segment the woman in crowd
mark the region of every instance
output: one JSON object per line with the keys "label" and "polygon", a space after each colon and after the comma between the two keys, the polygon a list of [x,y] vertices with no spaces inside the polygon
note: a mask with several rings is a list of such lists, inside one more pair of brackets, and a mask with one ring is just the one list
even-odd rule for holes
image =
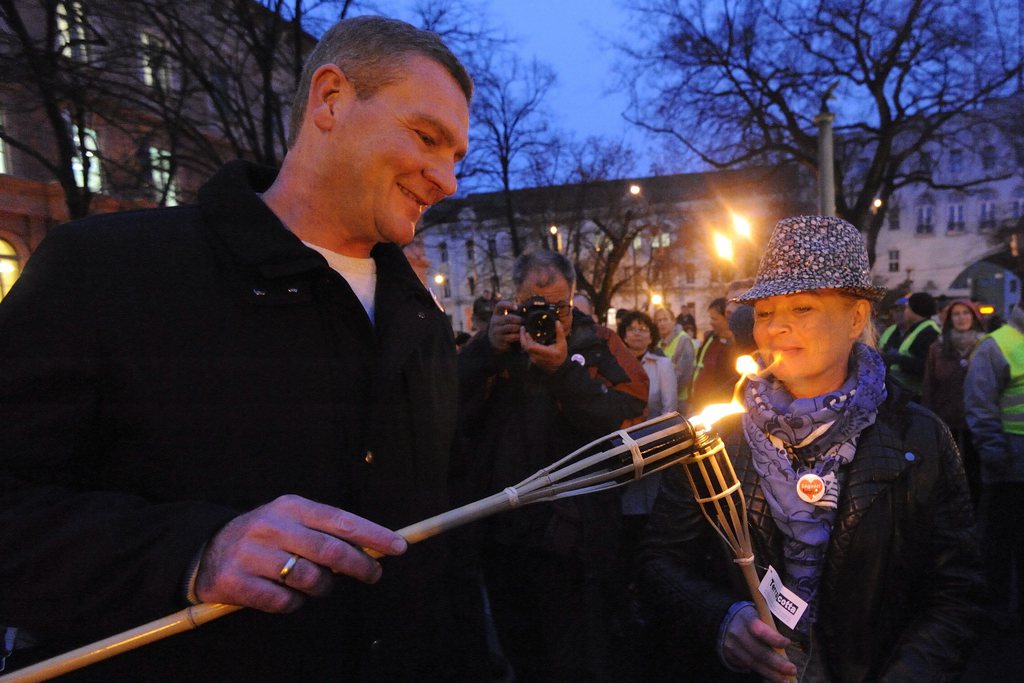
{"label": "woman in crowd", "polygon": [[[972,510],[963,471],[952,438],[939,419],[886,384],[884,362],[872,346],[871,305],[883,292],[871,285],[864,241],[853,225],[836,218],[811,216],[784,219],[776,226],[760,265],[754,287],[736,299],[755,305],[754,335],[762,361],[762,376],[749,380],[742,391],[746,413],[716,423],[743,487],[757,571],[764,576],[769,565],[806,608],[790,628],[777,619],[779,634],[760,621],[733,561],[702,514],[680,468],[668,469],[639,551],[638,582],[655,633],[666,640],[666,663],[678,662],[678,670],[667,673],[718,681],[737,671],[776,681],[955,680],[974,641],[982,586]],[[683,659],[680,648],[689,646],[691,658]]]}
{"label": "woman in crowd", "polygon": [[[640,311],[628,311],[622,316],[617,331],[631,352],[640,360],[649,379],[648,419],[677,410],[678,406],[678,396],[676,376],[672,361],[657,348],[660,337],[659,329],[648,315]],[[629,484],[623,489],[622,502],[626,540],[630,554],[653,506],[660,484],[660,476],[655,474]]]}
{"label": "woman in crowd", "polygon": [[947,308],[940,336],[929,348],[924,371],[922,401],[923,405],[935,412],[949,427],[960,450],[973,500],[977,504],[980,476],[978,456],[971,443],[964,412],[964,382],[966,377],[970,354],[985,334],[980,314],[972,301],[963,299],[955,301]]}

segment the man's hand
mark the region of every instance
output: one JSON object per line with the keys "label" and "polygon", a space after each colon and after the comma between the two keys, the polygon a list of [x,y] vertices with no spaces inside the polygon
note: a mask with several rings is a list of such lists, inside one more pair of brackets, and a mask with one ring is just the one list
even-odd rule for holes
{"label": "man's hand", "polygon": [[737,669],[753,671],[765,679],[779,683],[789,683],[796,674],[796,667],[781,655],[775,652],[773,648],[784,648],[790,644],[789,639],[776,632],[758,618],[756,610],[748,605],[735,614],[728,626],[723,646],[723,655],[729,665]]}
{"label": "man's hand", "polygon": [[507,352],[515,342],[519,341],[519,336],[522,320],[518,315],[508,312],[517,309],[512,301],[501,301],[496,304],[488,326],[488,337],[490,344],[497,352],[502,353]]}
{"label": "man's hand", "polygon": [[[367,583],[377,582],[381,574],[380,564],[365,552],[364,548],[387,556],[404,553],[408,545],[401,536],[381,526],[345,511],[293,495],[286,495],[232,520],[209,541],[201,559],[196,580],[196,593],[201,601],[247,606],[268,612],[289,612],[298,609],[308,596],[324,596],[333,589],[334,574],[346,575]],[[282,582],[280,573],[293,554],[300,556]]]}
{"label": "man's hand", "polygon": [[531,338],[524,328],[520,328],[519,341],[523,349],[529,356],[531,362],[547,374],[552,374],[563,365],[568,355],[566,337],[561,321],[556,321],[556,339],[552,345],[543,345]]}

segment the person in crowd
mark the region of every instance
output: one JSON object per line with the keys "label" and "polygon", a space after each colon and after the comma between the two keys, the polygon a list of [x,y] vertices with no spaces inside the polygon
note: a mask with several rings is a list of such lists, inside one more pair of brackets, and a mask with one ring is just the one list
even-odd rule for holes
{"label": "person in crowd", "polygon": [[495,301],[489,297],[482,296],[476,298],[473,303],[472,310],[472,334],[476,334],[487,329],[491,317],[493,313]]}
{"label": "person in crowd", "polygon": [[696,353],[690,338],[682,328],[675,323],[675,318],[670,310],[666,307],[660,307],[654,311],[653,320],[657,327],[657,347],[670,361],[673,367],[678,391],[674,409],[686,414],[689,407],[688,403],[690,386],[694,369]]}
{"label": "person in crowd", "polygon": [[[628,348],[642,364],[649,382],[649,389],[647,405],[647,417],[652,418],[678,410],[677,372],[673,362],[659,349],[660,333],[659,327],[647,314],[640,311],[628,311],[619,326],[618,333]],[[660,472],[626,485],[622,490],[622,508],[627,527],[625,549],[630,556],[650,512],[660,484]],[[672,315],[668,314],[668,320],[673,321]],[[690,346],[685,340],[684,346]]]}
{"label": "person in crowd", "polygon": [[732,557],[711,525],[706,522],[680,467],[667,470],[638,555],[638,584],[651,620],[651,631],[666,643],[665,672],[698,680],[727,680],[735,671],[774,681],[955,680],[975,640],[983,582],[969,494],[956,447],[942,421],[886,381],[884,361],[872,346],[871,303],[885,291],[872,286],[864,240],[853,225],[834,217],[804,216],[781,220],[775,227],[759,267],[754,287],[738,299],[755,307],[755,337],[763,355],[762,372],[743,386],[744,413],[722,420],[712,428],[721,435],[745,495],[754,565],[762,575],[771,567],[790,594],[785,606],[802,609],[796,614],[779,608],[778,633],[760,621]]}
{"label": "person in crowd", "polygon": [[720,297],[709,303],[708,311],[712,330],[697,353],[691,393],[690,409],[699,411],[709,404],[730,402],[739,376],[735,369],[736,350],[726,314],[726,298]]}
{"label": "person in crowd", "polygon": [[[883,355],[889,352],[897,352],[909,325],[909,321],[904,315],[908,301],[908,296],[899,296],[891,302],[886,311],[887,315],[878,314],[877,328],[881,331],[877,341],[877,348]],[[887,326],[885,321],[891,321]]]}
{"label": "person in crowd", "polygon": [[198,603],[225,603],[252,608],[84,669],[78,680],[426,680],[446,677],[463,664],[446,636],[450,616],[443,539],[411,547],[393,530],[447,510],[447,465],[456,419],[456,356],[451,327],[402,254],[424,209],[456,191],[456,165],[466,152],[472,78],[437,35],[382,16],[342,20],[327,31],[306,62],[292,112],[287,154],[279,171],[232,161],[201,188],[197,205],[90,217],[51,231],[0,308],[0,431],[0,622],[28,631],[39,645],[7,658],[8,669],[116,633]]}
{"label": "person in crowd", "polygon": [[587,293],[580,291],[574,292],[573,301],[573,306],[578,310],[592,318],[594,322],[600,324],[600,321],[597,315],[592,301]]}
{"label": "person in crowd", "polygon": [[692,314],[680,314],[677,318],[677,323],[682,330],[687,334],[694,347],[695,354],[700,351],[701,343],[698,337],[697,329],[695,320]]}
{"label": "person in crowd", "polygon": [[922,404],[940,416],[950,429],[961,453],[973,501],[977,503],[980,484],[980,468],[977,454],[973,446],[966,423],[964,407],[964,387],[970,355],[985,334],[980,314],[974,303],[967,299],[960,299],[952,302],[946,309],[941,335],[933,343],[929,349],[923,377]]}
{"label": "person in crowd", "polygon": [[981,341],[971,357],[964,385],[964,401],[966,422],[980,461],[981,493],[978,510],[986,568],[990,587],[990,612],[996,625],[1019,628],[1024,622],[1024,600],[1020,597],[1024,586],[1024,513],[1020,504],[1024,493],[1024,308],[1017,304],[1004,324]]}
{"label": "person in crowd", "polygon": [[[486,336],[473,338],[459,357],[460,419],[472,499],[499,492],[605,434],[644,420],[649,384],[641,364],[612,330],[594,324],[593,319],[571,306],[576,271],[564,254],[539,250],[519,257],[512,268],[516,300],[498,302]],[[605,590],[611,580],[621,527],[619,491],[609,490],[524,508],[482,521],[480,559],[501,646],[519,680],[605,680],[609,677],[608,617],[612,604]],[[525,329],[519,306],[538,299],[557,308],[556,338],[548,345],[536,342]]]}
{"label": "person in crowd", "polygon": [[940,332],[938,324],[932,319],[936,312],[934,297],[925,292],[916,292],[909,297],[906,306],[901,315],[906,328],[895,351],[892,350],[891,337],[887,348],[883,343],[883,355],[893,379],[904,387],[913,399],[919,401],[921,397],[924,368],[929,348],[938,337]]}

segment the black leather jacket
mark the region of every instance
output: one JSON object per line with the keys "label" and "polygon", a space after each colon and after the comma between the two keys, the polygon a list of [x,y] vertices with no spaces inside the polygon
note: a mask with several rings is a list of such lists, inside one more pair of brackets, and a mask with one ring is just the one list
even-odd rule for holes
{"label": "black leather jacket", "polygon": [[[892,680],[956,680],[976,636],[983,586],[972,508],[959,455],[946,427],[931,413],[894,395],[890,386],[890,399],[881,407],[876,423],[861,434],[856,455],[847,470],[820,589],[817,623],[832,681]],[[639,588],[656,630],[672,647],[692,648],[680,670],[723,678],[729,675],[718,659],[719,628],[732,603],[750,599],[735,567],[697,505],[680,467],[667,472],[638,558]],[[769,565],[782,567],[781,534],[772,520],[737,416],[719,426],[746,496],[750,528],[759,575]]]}

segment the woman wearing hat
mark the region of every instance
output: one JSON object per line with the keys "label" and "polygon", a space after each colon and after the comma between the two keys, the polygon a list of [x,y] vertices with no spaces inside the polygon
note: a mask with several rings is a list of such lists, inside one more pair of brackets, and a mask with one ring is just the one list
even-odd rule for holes
{"label": "woman wearing hat", "polygon": [[[781,636],[760,622],[735,567],[696,503],[680,468],[667,469],[639,556],[639,584],[655,630],[673,648],[695,644],[692,655],[674,674],[720,679],[732,672],[749,672],[771,680],[835,681],[956,679],[974,640],[982,585],[970,499],[956,447],[941,420],[886,383],[884,362],[872,346],[871,305],[884,291],[871,285],[864,243],[854,226],[837,218],[812,216],[783,219],[775,228],[759,268],[755,285],[736,300],[754,304],[754,334],[764,372],[744,386],[745,413],[716,423],[742,483],[758,573],[763,577],[772,568],[793,598],[782,611],[790,625],[776,619]],[[771,649],[785,648],[788,660]]]}

